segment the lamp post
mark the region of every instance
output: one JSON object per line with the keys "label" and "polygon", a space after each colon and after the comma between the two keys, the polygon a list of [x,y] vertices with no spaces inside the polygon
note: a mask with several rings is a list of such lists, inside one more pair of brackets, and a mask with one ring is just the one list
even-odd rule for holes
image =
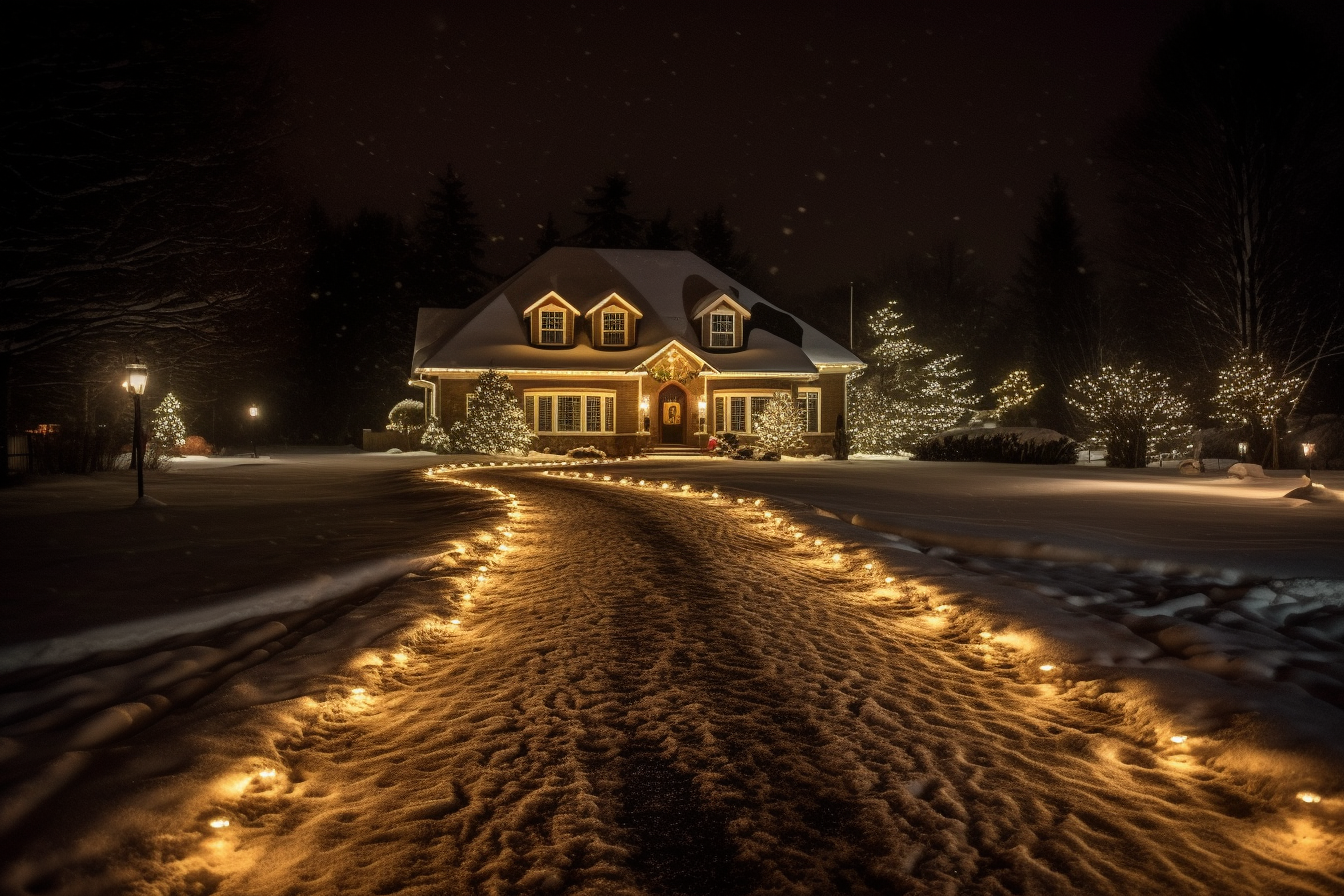
{"label": "lamp post", "polygon": [[650,429],[649,407],[650,405],[648,396],[641,396],[639,403],[640,412],[643,418],[643,430],[646,434]]}
{"label": "lamp post", "polygon": [[251,428],[252,458],[257,458],[256,439],[256,428],[259,415],[259,407],[254,403],[248,407],[248,415],[250,420]]}
{"label": "lamp post", "polygon": [[132,396],[134,411],[134,428],[132,452],[132,462],[136,468],[138,501],[144,499],[143,469],[143,445],[141,407],[141,398],[147,385],[148,373],[147,366],[139,362],[138,359],[132,363],[127,365],[125,369],[127,377],[124,387]]}
{"label": "lamp post", "polygon": [[1303,442],[1301,445],[1303,454],[1306,462],[1306,474],[1309,481],[1311,477],[1312,463],[1315,450],[1315,444],[1310,442]]}

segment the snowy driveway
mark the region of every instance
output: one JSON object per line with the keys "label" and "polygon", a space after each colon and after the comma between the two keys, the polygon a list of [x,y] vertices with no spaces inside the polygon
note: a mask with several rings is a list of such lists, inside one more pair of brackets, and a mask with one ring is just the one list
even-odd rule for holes
{"label": "snowy driveway", "polygon": [[[706,485],[729,485],[862,517],[868,523],[930,543],[951,543],[960,535],[964,549],[981,553],[1016,553],[1041,542],[1111,561],[1165,561],[1182,566],[1232,569],[1259,576],[1316,576],[1344,579],[1344,502],[1314,505],[1281,497],[1299,484],[1298,474],[1283,470],[1264,480],[1239,482],[1217,472],[1186,478],[1173,469],[1115,470],[1098,467],[922,462],[893,459],[858,459],[845,463],[810,462],[756,463],[694,458],[685,460],[640,462],[640,476],[671,476]],[[1344,473],[1317,473],[1316,481],[1344,493]]]}
{"label": "snowy driveway", "polygon": [[[417,626],[363,651],[341,673],[281,702],[255,696],[276,689],[265,664],[241,675],[236,686],[125,748],[142,757],[197,751],[165,772],[164,760],[125,762],[121,788],[89,822],[75,822],[89,793],[68,793],[44,814],[7,881],[35,881],[44,892],[74,892],[90,878],[139,892],[298,893],[831,893],[1338,893],[1344,868],[1336,801],[1307,806],[1224,760],[1237,746],[1216,734],[1178,742],[1113,699],[1108,688],[1046,666],[972,612],[941,605],[937,586],[886,579],[881,552],[845,541],[823,521],[701,494],[525,473],[475,472],[463,478],[518,494],[509,529],[484,529],[458,563],[391,589],[384,597],[430,608]],[[614,475],[641,474],[643,467],[608,468]]]}

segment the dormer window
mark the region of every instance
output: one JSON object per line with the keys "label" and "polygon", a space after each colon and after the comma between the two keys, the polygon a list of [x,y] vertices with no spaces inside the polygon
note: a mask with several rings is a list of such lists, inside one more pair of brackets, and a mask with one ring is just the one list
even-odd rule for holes
{"label": "dormer window", "polygon": [[576,309],[556,292],[551,291],[527,308],[523,315],[529,320],[530,340],[533,345],[552,347],[561,347],[573,345],[574,340],[574,322],[578,313]]}
{"label": "dormer window", "polygon": [[609,349],[617,349],[630,347],[636,344],[636,322],[642,317],[642,313],[630,302],[617,293],[613,292],[608,294],[588,310],[584,316],[591,319],[591,334],[594,347]]}
{"label": "dormer window", "polygon": [[730,312],[713,312],[711,316],[711,347],[725,347],[730,348],[735,346],[736,316]]}
{"label": "dormer window", "polygon": [[603,311],[601,316],[602,324],[602,330],[601,345],[606,346],[626,346],[627,314],[624,310],[608,309]]}
{"label": "dormer window", "polygon": [[744,322],[751,318],[751,313],[733,296],[726,292],[714,290],[701,299],[692,310],[691,317],[699,322],[701,345],[711,349],[735,349],[743,346]]}
{"label": "dormer window", "polygon": [[540,327],[541,344],[561,345],[565,344],[565,312],[561,310],[542,310],[541,314]]}

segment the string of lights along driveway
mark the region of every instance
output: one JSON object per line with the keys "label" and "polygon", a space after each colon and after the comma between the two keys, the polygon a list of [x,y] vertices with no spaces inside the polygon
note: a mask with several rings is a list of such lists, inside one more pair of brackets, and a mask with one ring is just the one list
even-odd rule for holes
{"label": "string of lights along driveway", "polygon": [[[221,843],[248,860],[226,872],[218,892],[505,893],[1331,893],[1338,883],[1295,847],[1277,808],[1200,758],[1194,739],[1161,736],[1105,711],[1106,701],[1040,657],[1027,662],[1009,643],[883,569],[880,559],[767,502],[625,475],[633,468],[599,466],[530,471],[440,469],[429,474],[448,493],[466,486],[494,489],[511,502],[508,525],[479,535],[452,576],[436,580],[452,620],[409,641],[292,737],[281,752],[303,772],[262,810],[222,804],[220,822],[235,820]],[[339,793],[361,809],[345,818],[329,801]]]}

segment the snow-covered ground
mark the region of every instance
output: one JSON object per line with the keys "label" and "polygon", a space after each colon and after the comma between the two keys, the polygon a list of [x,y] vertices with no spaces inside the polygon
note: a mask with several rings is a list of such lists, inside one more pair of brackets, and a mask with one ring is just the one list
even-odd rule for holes
{"label": "snow-covered ground", "polygon": [[[183,600],[131,603],[129,629],[92,639],[78,616],[38,608],[45,654],[14,637],[2,652],[16,659],[0,697],[0,827],[6,834],[0,891],[17,893],[634,892],[1338,893],[1344,886],[1344,724],[1338,590],[1326,577],[1259,580],[1193,544],[1161,566],[1137,562],[1162,540],[1118,477],[1033,479],[1006,467],[938,480],[897,500],[881,474],[835,487],[848,473],[890,462],[774,465],[709,461],[422,473],[426,458],[354,457],[172,473],[150,480],[177,523],[126,522],[123,498],[70,498],[65,521],[40,521],[56,483],[0,500],[0,517],[62,534],[79,571],[111,584],[128,544],[159,545]],[[1024,557],[1014,543],[1052,543],[1073,517],[1032,491],[1079,496],[1105,523],[1081,547],[1108,546],[1106,533],[1139,524],[1112,565]],[[1216,521],[1232,506],[1213,485],[1139,473],[1135,480],[1173,515]],[[195,581],[208,614],[242,613],[211,632],[175,622],[176,643],[134,646],[134,636],[179,616]],[[207,587],[231,565],[229,546],[246,550],[257,571],[243,596]],[[969,534],[999,538],[983,553],[966,540],[977,489],[1005,522]],[[39,532],[5,560],[58,571]],[[864,529],[864,502],[902,501],[901,520]],[[1334,518],[1295,530],[1253,504],[1283,538],[1325,539]],[[95,543],[118,524],[147,527],[103,552]],[[286,523],[292,504],[336,549]],[[324,589],[294,585],[285,557],[306,577],[330,573]],[[1274,562],[1333,563],[1321,560],[1281,543]],[[70,650],[58,665],[33,667],[63,637]],[[213,496],[227,524],[211,528],[205,502]],[[1035,529],[1015,518],[1023,506],[1041,512]],[[89,652],[96,643],[120,644],[121,655]],[[117,612],[99,607],[98,625],[115,625]],[[389,586],[400,562],[416,570]]]}

